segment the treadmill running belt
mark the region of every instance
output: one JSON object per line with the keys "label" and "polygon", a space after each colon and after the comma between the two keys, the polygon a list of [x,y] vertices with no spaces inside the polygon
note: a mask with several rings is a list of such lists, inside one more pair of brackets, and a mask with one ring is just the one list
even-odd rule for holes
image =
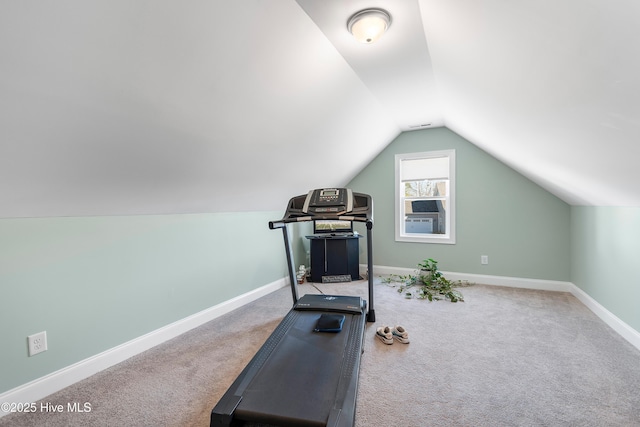
{"label": "treadmill running belt", "polygon": [[361,314],[346,314],[342,332],[336,333],[313,332],[315,325],[322,312],[291,310],[285,318],[220,401],[224,408],[228,396],[236,399],[237,405],[231,417],[236,421],[264,423],[280,426],[327,426],[330,418],[350,417],[352,423],[354,408],[347,408],[344,414],[342,406],[347,395],[355,397],[365,315]]}

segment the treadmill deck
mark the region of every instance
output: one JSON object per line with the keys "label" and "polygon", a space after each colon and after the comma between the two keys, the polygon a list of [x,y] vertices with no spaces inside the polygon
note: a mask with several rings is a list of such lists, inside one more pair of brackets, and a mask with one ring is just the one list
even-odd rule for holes
{"label": "treadmill deck", "polygon": [[[278,426],[352,426],[355,415],[355,402],[362,344],[365,325],[366,304],[358,297],[345,296],[305,295],[285,317],[212,411],[211,425],[240,425],[244,422],[265,423]],[[341,333],[313,332],[317,321],[321,314],[329,311],[345,313],[345,320]]]}

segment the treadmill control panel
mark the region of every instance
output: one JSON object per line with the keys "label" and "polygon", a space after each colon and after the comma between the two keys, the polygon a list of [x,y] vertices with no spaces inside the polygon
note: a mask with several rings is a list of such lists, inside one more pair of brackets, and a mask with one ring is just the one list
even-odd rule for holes
{"label": "treadmill control panel", "polygon": [[319,191],[318,199],[317,203],[322,204],[327,204],[334,203],[340,199],[343,195],[339,189],[323,189]]}
{"label": "treadmill control panel", "polygon": [[350,189],[340,188],[327,188],[325,189],[321,189],[311,190],[306,197],[302,211],[305,213],[320,213],[337,214],[351,212],[353,209],[353,195]]}

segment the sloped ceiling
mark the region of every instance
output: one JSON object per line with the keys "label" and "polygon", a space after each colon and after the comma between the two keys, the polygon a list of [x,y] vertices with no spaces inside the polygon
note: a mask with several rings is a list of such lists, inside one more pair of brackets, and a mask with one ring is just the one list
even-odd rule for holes
{"label": "sloped ceiling", "polygon": [[[636,160],[640,151],[638,30],[635,25],[640,9],[634,1],[597,1],[401,0],[373,1],[347,0],[139,1],[26,0],[0,3],[0,217],[64,216],[181,213],[283,209],[288,198],[317,187],[344,185],[402,131],[445,125],[573,205],[640,205]],[[346,32],[346,20],[355,11],[369,6],[386,8],[394,18],[388,33],[375,45],[359,45]]]}
{"label": "sloped ceiling", "polygon": [[423,21],[440,93],[441,107],[446,126],[465,137],[568,202],[575,205],[599,205],[640,206],[639,172],[637,162],[640,152],[640,58],[637,54],[640,44],[640,3],[626,0],[611,3],[601,0],[526,1],[471,0],[467,1],[420,1]]}

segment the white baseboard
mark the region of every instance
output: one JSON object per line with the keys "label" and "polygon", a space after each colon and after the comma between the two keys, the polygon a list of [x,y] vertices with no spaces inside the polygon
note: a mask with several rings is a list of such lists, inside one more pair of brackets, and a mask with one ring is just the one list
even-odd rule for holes
{"label": "white baseboard", "polygon": [[[35,402],[51,394],[138,354],[184,333],[276,290],[288,285],[288,280],[283,278],[204,310],[103,352],[8,391],[0,394],[0,403]],[[8,414],[0,410],[0,417]]]}
{"label": "white baseboard", "polygon": [[[473,274],[450,272],[443,272],[447,279],[455,281],[460,280],[472,283],[530,289],[551,291],[568,292],[572,294],[581,302],[616,332],[640,351],[640,333],[621,320],[605,308],[590,296],[571,282],[497,276]],[[374,266],[374,274],[379,275],[384,275],[395,274],[400,275],[415,274],[416,269],[381,266]]]}
{"label": "white baseboard", "polygon": [[529,289],[554,291],[563,292],[570,292],[572,283],[570,282],[536,279],[498,276],[449,272],[442,272],[449,279],[455,281],[459,280],[473,283]]}
{"label": "white baseboard", "polygon": [[[510,277],[463,273],[441,271],[446,278],[453,281],[465,281],[472,283],[520,288],[543,290],[566,292],[571,292],[572,283],[568,282],[536,279]],[[417,269],[380,266],[374,266],[374,274],[386,275],[390,274],[405,275],[416,273]]]}
{"label": "white baseboard", "polygon": [[640,351],[640,333],[614,315],[580,288],[572,284],[572,289],[570,292],[601,319],[615,331]]}

